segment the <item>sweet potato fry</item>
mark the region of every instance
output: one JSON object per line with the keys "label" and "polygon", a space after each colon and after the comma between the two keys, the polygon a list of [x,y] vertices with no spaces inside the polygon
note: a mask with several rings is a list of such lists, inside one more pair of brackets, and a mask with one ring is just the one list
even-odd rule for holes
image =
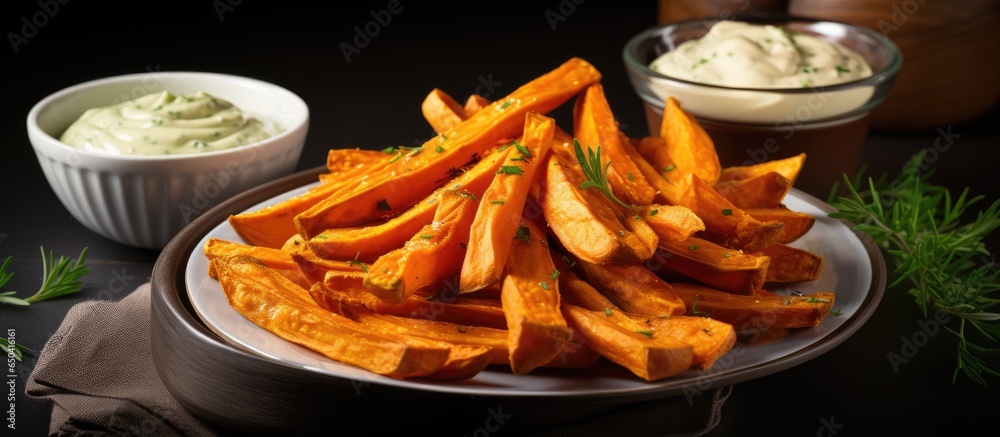
{"label": "sweet potato fry", "polygon": [[392,156],[380,151],[355,149],[329,149],[326,164],[328,172],[319,175],[319,181],[324,182],[343,182],[372,171],[378,167],[387,164]]}
{"label": "sweet potato fry", "polygon": [[491,101],[485,97],[481,96],[477,94],[471,94],[467,99],[463,106],[466,114],[473,114],[485,108],[490,105]]}
{"label": "sweet potato fry", "polygon": [[655,151],[651,163],[657,168],[663,169],[673,165],[674,169],[663,174],[671,181],[682,178],[689,173],[693,173],[710,185],[714,185],[719,178],[722,168],[713,141],[694,117],[682,109],[679,102],[674,97],[669,97],[666,101],[661,125],[660,136],[664,141],[665,147]]}
{"label": "sweet potato fry", "polygon": [[601,147],[603,156],[610,164],[607,170],[608,183],[615,194],[627,203],[637,205],[648,205],[652,203],[655,191],[622,148],[619,127],[605,95],[603,86],[598,82],[586,88],[577,98],[574,107],[573,123],[575,136],[584,147]]}
{"label": "sweet potato fry", "polygon": [[686,312],[685,304],[673,291],[671,285],[641,264],[627,265],[600,265],[581,260],[575,260],[582,276],[596,289],[623,310],[628,312],[656,317],[681,315]]}
{"label": "sweet potato fry", "polygon": [[783,224],[782,231],[776,243],[788,244],[797,240],[807,233],[811,229],[817,219],[809,214],[790,210],[784,204],[779,206],[770,208],[749,208],[744,211],[755,219],[764,222],[770,222],[777,221]]}
{"label": "sweet potato fry", "polygon": [[[331,309],[333,313],[349,318],[377,332],[389,335],[399,335],[419,337],[452,345],[448,358],[440,369],[425,377],[429,379],[456,380],[472,378],[492,362],[495,352],[491,346],[467,341],[452,341],[463,340],[462,335],[466,333],[473,337],[480,337],[477,332],[467,332],[474,328],[440,321],[418,320],[376,313],[361,305],[352,306],[342,301]],[[476,328],[482,330],[491,330],[491,328]]]}
{"label": "sweet potato fry", "polygon": [[451,181],[436,190],[414,206],[382,223],[356,227],[327,229],[308,241],[309,248],[321,258],[340,260],[356,259],[365,262],[369,262],[386,253],[399,248],[423,227],[431,223],[441,195],[446,191],[466,191],[480,199],[497,171],[504,162],[505,153],[491,153],[468,169],[457,171],[458,175]]}
{"label": "sweet potato fry", "polygon": [[435,87],[425,98],[421,105],[421,110],[425,119],[438,134],[442,133],[447,131],[468,118],[463,106],[456,101],[450,95]]}
{"label": "sweet potato fry", "polygon": [[[730,324],[706,318],[686,316],[655,317],[623,311],[610,300],[589,284],[571,272],[560,274],[560,288],[564,302],[604,314],[606,319],[633,331],[651,330],[658,337],[664,336],[672,338],[689,346],[692,352],[691,368],[706,370],[722,355],[732,348],[736,339],[735,329]],[[631,319],[626,321],[621,318]]]}
{"label": "sweet potato fry", "polygon": [[644,380],[653,381],[676,375],[690,368],[693,358],[692,346],[668,336],[662,336],[634,321],[614,314],[610,317],[603,311],[592,311],[563,301],[561,308],[564,316],[572,328],[583,337],[585,346],[596,351],[609,360],[626,368]]}
{"label": "sweet potato fry", "polygon": [[755,164],[740,166],[735,166],[723,168],[718,182],[722,182],[747,179],[756,176],[758,176],[772,172],[777,172],[786,178],[791,186],[793,186],[804,164],[806,157],[805,152],[800,154],[786,158],[780,159],[776,159]]}
{"label": "sweet potato fry", "polygon": [[603,194],[593,189],[581,189],[581,184],[586,180],[571,150],[557,139],[552,146],[552,150],[540,175],[541,179],[535,195],[550,229],[566,249],[581,259],[600,264],[630,264],[639,263],[651,256],[659,238],[646,221],[625,214]]}
{"label": "sweet potato fry", "polygon": [[414,377],[430,375],[440,369],[449,356],[451,348],[440,342],[379,333],[347,318],[330,313],[308,300],[308,292],[250,257],[238,256],[218,259],[217,269],[222,287],[232,307],[255,324],[289,341],[314,350],[334,360],[366,369],[378,374],[399,377]]}
{"label": "sweet potato fry", "polygon": [[551,71],[523,85],[507,96],[493,103],[485,110],[476,113],[443,135],[439,135],[427,141],[420,150],[400,151],[387,166],[370,175],[367,183],[351,185],[337,192],[295,217],[296,227],[305,238],[310,239],[329,228],[356,226],[388,214],[406,209],[449,179],[449,169],[462,167],[476,156],[480,156],[502,139],[516,137],[523,129],[524,117],[530,110],[544,114],[556,108],[590,84],[600,80],[601,75],[591,64],[582,59],[573,58]]}
{"label": "sweet potato fry", "polygon": [[770,259],[766,277],[766,282],[782,283],[812,281],[818,279],[824,264],[824,257],[806,250],[782,244],[775,244],[752,254],[752,255],[765,256]]}
{"label": "sweet potato fry", "polygon": [[[458,324],[446,321],[410,318],[378,313],[361,306],[345,305],[346,314],[354,320],[383,332],[397,332],[455,344],[489,349],[492,353],[487,363],[509,366],[508,330],[501,328],[486,327],[469,324]],[[584,348],[566,349],[555,358],[541,367],[578,368],[586,368],[595,363],[595,353]]]}
{"label": "sweet potato fry", "polygon": [[786,297],[769,294],[740,295],[709,287],[687,283],[672,283],[674,291],[689,306],[693,315],[703,315],[732,325],[738,330],[773,328],[801,328],[818,326],[829,313],[834,303],[835,295],[831,292],[822,292]]}
{"label": "sweet potato fry", "polygon": [[791,187],[791,182],[781,174],[776,172],[770,172],[743,179],[718,182],[714,187],[716,191],[739,208],[764,208],[777,207],[781,203]]}
{"label": "sweet potato fry", "polygon": [[527,373],[557,357],[573,336],[573,332],[568,326],[559,308],[560,299],[556,270],[551,258],[545,233],[532,220],[522,219],[520,225],[528,229],[530,240],[516,240],[509,251],[501,293],[501,299],[509,331],[508,344],[511,370],[516,374]]}
{"label": "sweet potato fry", "polygon": [[312,284],[323,281],[327,272],[332,271],[363,273],[363,269],[356,262],[324,259],[317,256],[304,244],[303,244],[295,250],[288,252],[296,265],[301,275],[305,280],[306,284],[303,288],[309,288]]}
{"label": "sweet potato fry", "polygon": [[753,218],[717,192],[708,184],[692,172],[674,182],[669,182],[660,175],[660,171],[656,169],[644,158],[639,153],[629,141],[623,141],[622,145],[647,179],[657,190],[655,203],[688,207],[702,219],[706,229],[701,233],[705,238],[735,250],[754,251],[773,244],[781,234],[782,224],[778,222],[763,222]]}
{"label": "sweet potato fry", "polygon": [[701,238],[693,237],[681,242],[665,241],[660,244],[660,250],[651,258],[654,265],[666,269],[656,271],[661,276],[677,275],[695,280],[714,287],[737,294],[751,295],[757,290],[762,288],[766,279],[770,262],[769,257],[728,249]]}
{"label": "sweet potato fry", "polygon": [[522,211],[537,170],[547,156],[555,128],[555,120],[530,111],[526,117],[523,138],[520,143],[516,142],[507,152],[508,157],[481,198],[471,229],[460,277],[460,291],[464,293],[478,290],[500,281],[510,247],[516,235]]}
{"label": "sweet potato fry", "polygon": [[685,343],[692,347],[693,357],[691,367],[700,370],[708,370],[718,359],[732,348],[737,338],[737,331],[728,323],[706,317],[682,316],[670,317],[650,317],[645,320],[657,335],[672,337]]}
{"label": "sweet potato fry", "polygon": [[368,269],[364,277],[364,285],[374,294],[392,303],[398,303],[417,290],[440,280],[459,271],[465,256],[465,245],[468,240],[470,227],[474,218],[478,203],[475,197],[467,192],[445,191],[441,195],[432,223],[425,226],[400,248],[380,256]]}
{"label": "sweet potato fry", "polygon": [[643,206],[636,206],[628,212],[635,213],[635,217],[641,217],[653,230],[658,236],[660,241],[666,240],[671,241],[682,241],[705,229],[703,220],[687,207],[655,204]]}
{"label": "sweet potato fry", "polygon": [[229,223],[242,239],[252,245],[275,248],[279,247],[290,237],[298,233],[294,219],[296,215],[307,210],[327,198],[333,193],[351,184],[356,184],[367,179],[367,175],[374,172],[388,164],[391,156],[380,152],[349,149],[344,150],[334,149],[328,153],[327,167],[331,170],[327,177],[320,177],[321,181],[325,179],[331,180],[310,189],[304,193],[255,211],[231,215],[228,219]]}
{"label": "sweet potato fry", "polygon": [[363,274],[349,272],[329,271],[321,284],[314,284],[309,290],[310,295],[321,307],[333,310],[340,301],[355,307],[361,305],[371,310],[383,314],[419,319],[444,321],[464,325],[471,325],[501,329],[507,329],[505,314],[499,300],[477,298],[459,297],[457,291],[449,293],[438,293],[433,295],[411,294],[402,302],[398,304],[389,303],[368,291],[363,284]]}
{"label": "sweet potato fry", "polygon": [[308,287],[309,281],[301,272],[290,253],[282,250],[259,246],[248,245],[215,238],[211,238],[204,244],[203,251],[206,258],[210,260],[208,276],[218,279],[215,260],[240,255],[249,256],[259,260],[277,272],[303,287]]}

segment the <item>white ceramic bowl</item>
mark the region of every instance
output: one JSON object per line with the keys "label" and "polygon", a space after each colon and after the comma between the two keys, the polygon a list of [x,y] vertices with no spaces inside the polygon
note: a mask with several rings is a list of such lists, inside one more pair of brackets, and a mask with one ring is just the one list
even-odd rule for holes
{"label": "white ceramic bowl", "polygon": [[[299,96],[280,86],[247,77],[205,72],[150,72],[111,77],[78,84],[45,97],[30,110],[27,119],[27,132],[41,167],[54,192],[68,211],[87,228],[109,239],[131,246],[148,249],[162,249],[178,231],[200,215],[231,196],[294,171],[303,149],[310,119],[308,106]],[[87,109],[122,102],[158,91],[185,94],[203,91],[230,102],[244,111],[280,128],[279,133],[265,140],[231,149],[199,153],[155,156],[123,155],[82,150],[57,140],[63,131]]]}

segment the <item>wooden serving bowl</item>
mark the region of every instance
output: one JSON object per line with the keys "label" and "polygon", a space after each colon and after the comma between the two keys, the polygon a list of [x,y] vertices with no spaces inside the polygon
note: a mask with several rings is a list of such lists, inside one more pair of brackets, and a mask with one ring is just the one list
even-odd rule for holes
{"label": "wooden serving bowl", "polygon": [[948,2],[935,2],[916,0],[790,0],[789,13],[815,18],[819,17],[861,25],[878,31],[895,42],[902,52],[904,61],[893,88],[884,102],[873,114],[872,128],[878,130],[901,131],[931,130],[971,121],[989,111],[1000,99],[1000,21],[1000,3],[993,0],[960,0]]}

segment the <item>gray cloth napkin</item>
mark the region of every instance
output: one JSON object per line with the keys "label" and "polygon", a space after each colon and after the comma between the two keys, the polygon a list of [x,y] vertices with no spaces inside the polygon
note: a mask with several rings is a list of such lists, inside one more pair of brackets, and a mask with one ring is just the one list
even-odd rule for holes
{"label": "gray cloth napkin", "polygon": [[120,301],[87,301],[73,306],[58,329],[40,353],[36,367],[28,379],[25,392],[30,396],[52,400],[53,406],[49,434],[61,436],[96,436],[101,435],[198,436],[219,434],[212,425],[194,416],[175,400],[159,379],[152,362],[150,335],[150,283],[145,283]]}
{"label": "gray cloth napkin", "polygon": [[[50,436],[101,436],[105,435],[158,436],[215,436],[229,433],[193,415],[176,401],[160,380],[155,370],[150,349],[150,283],[142,285],[120,301],[91,301],[80,303],[71,308],[58,330],[41,351],[36,367],[28,379],[26,392],[29,396],[52,400],[53,406],[50,427]],[[705,435],[718,425],[722,407],[732,390],[732,385],[706,391],[691,401],[682,396],[645,402],[601,413],[575,423],[527,434],[539,437],[626,435],[647,435],[696,436]]]}

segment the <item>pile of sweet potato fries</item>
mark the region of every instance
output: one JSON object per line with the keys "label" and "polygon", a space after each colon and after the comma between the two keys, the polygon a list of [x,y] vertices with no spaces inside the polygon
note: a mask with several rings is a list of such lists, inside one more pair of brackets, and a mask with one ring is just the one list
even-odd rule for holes
{"label": "pile of sweet potato fries", "polygon": [[[631,139],[621,131],[603,91],[600,72],[583,59],[574,58],[493,102],[473,94],[463,105],[437,88],[428,94],[421,107],[425,119],[438,134],[419,147],[397,147],[384,150],[332,149],[328,153],[327,170],[307,191],[261,209],[229,216],[229,222],[244,242],[211,239],[203,249],[210,262],[209,276],[218,279],[232,307],[258,326],[337,361],[395,378],[467,379],[493,365],[520,375],[541,367],[586,368],[604,358],[651,382],[692,369],[706,370],[734,345],[739,333],[778,339],[792,329],[817,326],[830,312],[835,297],[832,291],[783,297],[765,290],[773,284],[816,280],[823,266],[823,257],[788,245],[812,228],[814,217],[787,209],[782,202],[802,167],[805,155],[748,166],[722,168],[709,135],[673,98],[667,101],[660,135]],[[573,99],[572,135],[546,114]]]}

